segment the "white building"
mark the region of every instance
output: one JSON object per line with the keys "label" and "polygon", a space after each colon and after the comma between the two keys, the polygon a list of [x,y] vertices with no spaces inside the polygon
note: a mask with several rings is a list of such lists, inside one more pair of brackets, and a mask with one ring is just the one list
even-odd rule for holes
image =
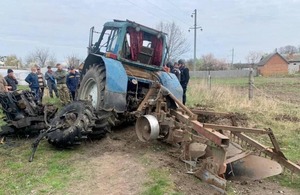
{"label": "white building", "polygon": [[284,55],[284,56],[289,63],[288,68],[288,70],[289,74],[293,74],[298,73],[300,72],[300,53],[295,53],[297,54],[290,54]]}

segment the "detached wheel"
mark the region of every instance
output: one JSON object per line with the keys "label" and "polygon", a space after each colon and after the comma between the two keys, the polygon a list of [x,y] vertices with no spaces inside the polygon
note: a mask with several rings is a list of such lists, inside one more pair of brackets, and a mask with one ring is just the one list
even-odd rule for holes
{"label": "detached wheel", "polygon": [[103,137],[106,133],[110,131],[111,127],[114,123],[115,116],[112,111],[107,111],[103,109],[104,105],[104,99],[106,80],[106,72],[104,64],[95,64],[90,66],[80,83],[80,86],[78,90],[77,98],[80,100],[84,100],[91,101],[94,108],[96,117],[95,126],[92,131],[89,137],[95,138],[99,138]]}
{"label": "detached wheel", "polygon": [[46,136],[49,143],[55,146],[60,147],[65,147],[74,145],[78,145],[85,139],[86,139],[88,134],[92,131],[91,129],[95,123],[95,118],[93,108],[90,102],[82,101],[74,101],[61,109],[56,115],[54,119],[50,123],[53,131],[50,131]]}

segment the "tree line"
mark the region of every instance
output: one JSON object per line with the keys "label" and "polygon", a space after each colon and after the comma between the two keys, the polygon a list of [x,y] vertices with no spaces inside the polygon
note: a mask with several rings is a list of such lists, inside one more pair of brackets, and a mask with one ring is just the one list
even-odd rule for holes
{"label": "tree line", "polygon": [[[185,54],[191,50],[190,44],[188,43],[186,35],[184,31],[174,22],[160,22],[156,27],[157,30],[167,33],[167,43],[168,47],[166,63],[170,61],[174,62],[181,58]],[[38,65],[42,67],[50,66],[54,66],[57,62],[54,54],[50,52],[48,48],[37,48],[30,53],[23,59],[16,56],[15,54],[7,56],[0,56],[0,61],[4,62],[5,66],[14,66],[18,68],[24,68],[28,67],[32,65]],[[207,54],[203,55],[195,61],[192,59],[187,60],[187,65],[192,71],[194,64],[197,70],[220,70],[233,69],[238,68],[226,59],[219,58],[215,57],[211,52]],[[256,51],[250,51],[245,58],[246,62],[250,64],[256,63],[260,61],[263,57],[269,54],[269,53],[260,52]],[[287,45],[275,49],[274,52],[277,52],[281,54],[290,54],[300,53],[300,46]],[[83,60],[76,55],[72,54],[65,57],[65,60],[68,66],[73,66],[78,67]]]}
{"label": "tree line", "polygon": [[[4,64],[2,65],[7,66],[16,67],[17,69],[22,68],[26,68],[30,67],[34,65],[37,65],[41,67],[45,67],[50,66],[54,67],[58,62],[53,52],[52,54],[48,48],[36,48],[35,50],[31,52],[23,59],[14,54],[6,56],[0,56],[0,61]],[[68,66],[73,66],[78,67],[83,60],[78,55],[74,54],[69,55],[65,57],[65,62],[66,62]]]}

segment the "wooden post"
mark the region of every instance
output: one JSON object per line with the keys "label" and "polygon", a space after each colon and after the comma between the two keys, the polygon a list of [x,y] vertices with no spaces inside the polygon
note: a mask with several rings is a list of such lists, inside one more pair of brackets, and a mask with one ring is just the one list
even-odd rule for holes
{"label": "wooden post", "polygon": [[254,64],[252,63],[250,68],[249,77],[249,99],[250,101],[253,97],[253,86],[254,82],[253,73],[253,69],[254,65],[253,67]]}
{"label": "wooden post", "polygon": [[211,73],[209,69],[209,71],[208,80],[209,90],[211,90]]}

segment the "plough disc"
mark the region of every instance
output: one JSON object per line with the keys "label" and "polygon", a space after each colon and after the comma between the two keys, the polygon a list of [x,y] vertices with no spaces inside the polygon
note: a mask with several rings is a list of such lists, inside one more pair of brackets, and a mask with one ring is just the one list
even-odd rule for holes
{"label": "plough disc", "polygon": [[259,156],[253,155],[249,155],[247,156],[242,158],[238,160],[227,165],[227,179],[233,180],[237,180],[241,181],[246,180],[258,180],[273,176],[280,174],[283,170],[280,164],[272,160],[264,158]]}

